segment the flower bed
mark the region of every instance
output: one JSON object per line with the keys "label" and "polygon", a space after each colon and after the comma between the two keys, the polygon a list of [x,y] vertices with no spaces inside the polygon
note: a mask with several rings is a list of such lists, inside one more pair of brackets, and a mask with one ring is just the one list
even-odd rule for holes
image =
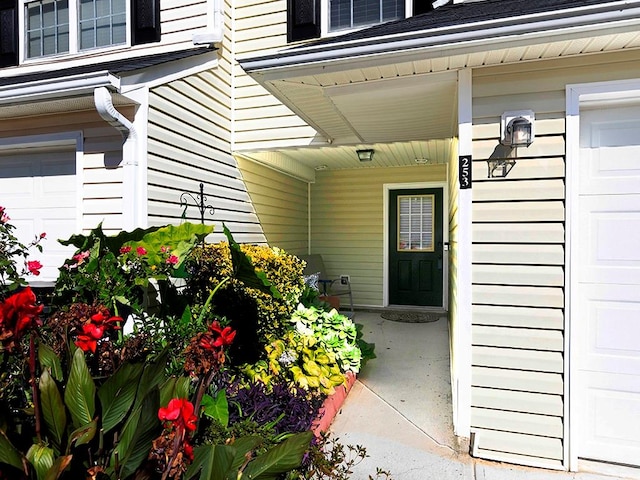
{"label": "flower bed", "polygon": [[[41,265],[27,254],[47,238],[43,233],[28,246],[17,243],[7,213],[0,207],[0,239],[8,246],[0,254],[0,478],[49,480],[71,478],[116,479],[303,478],[318,478],[337,457],[323,457],[323,435],[344,400],[363,361],[373,357],[371,347],[362,341],[358,326],[325,303],[303,283],[301,261],[277,248],[237,245],[226,228],[227,243],[202,245],[212,227],[188,224],[151,228],[107,237],[99,227],[86,235],[77,235],[62,243],[76,247],[76,253],[62,265],[52,296],[51,312],[45,315],[33,292],[26,285],[25,275],[37,275]],[[152,306],[147,300],[150,289],[160,300]],[[175,287],[178,277],[187,288]]]}

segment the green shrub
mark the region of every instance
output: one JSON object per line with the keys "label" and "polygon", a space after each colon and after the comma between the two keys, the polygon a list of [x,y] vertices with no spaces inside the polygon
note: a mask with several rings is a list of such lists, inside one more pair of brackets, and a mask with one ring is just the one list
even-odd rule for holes
{"label": "green shrub", "polygon": [[[233,363],[238,364],[257,361],[264,346],[271,338],[280,337],[290,328],[288,320],[296,309],[305,286],[302,276],[303,265],[300,260],[280,249],[266,246],[240,245],[241,250],[251,261],[256,270],[263,272],[272,285],[281,294],[280,299],[245,284],[240,280],[233,278],[222,286],[213,300],[216,314],[227,318],[234,329],[239,333],[230,353]],[[222,242],[198,248],[194,253],[193,259],[187,268],[191,275],[187,292],[195,311],[203,305],[206,298],[206,294],[227,278],[234,275],[228,242]]]}

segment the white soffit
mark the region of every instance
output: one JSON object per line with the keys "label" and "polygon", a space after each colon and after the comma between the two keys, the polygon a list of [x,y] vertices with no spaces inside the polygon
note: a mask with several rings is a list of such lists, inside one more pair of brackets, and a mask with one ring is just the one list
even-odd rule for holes
{"label": "white soffit", "polygon": [[[456,137],[457,72],[445,72],[436,74],[398,76],[390,78],[379,78],[344,84],[330,83],[326,77],[322,80],[330,86],[322,86],[316,81],[280,81],[271,83],[271,90],[277,90],[277,96],[295,112],[333,144],[378,143],[401,142]],[[345,74],[336,74],[343,78]]]}

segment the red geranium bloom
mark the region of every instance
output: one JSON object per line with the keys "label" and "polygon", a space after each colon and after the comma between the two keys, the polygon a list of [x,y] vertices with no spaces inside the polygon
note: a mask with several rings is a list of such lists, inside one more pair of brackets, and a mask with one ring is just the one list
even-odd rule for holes
{"label": "red geranium bloom", "polygon": [[124,246],[119,249],[120,254],[124,254],[129,253],[132,249],[132,247],[130,246]]}
{"label": "red geranium bloom", "polygon": [[173,265],[176,265],[179,261],[179,257],[178,257],[175,255],[171,255],[167,258],[166,263]]}
{"label": "red geranium bloom", "polygon": [[136,248],[136,251],[138,255],[142,256],[147,254],[147,250],[143,247],[140,246]]}

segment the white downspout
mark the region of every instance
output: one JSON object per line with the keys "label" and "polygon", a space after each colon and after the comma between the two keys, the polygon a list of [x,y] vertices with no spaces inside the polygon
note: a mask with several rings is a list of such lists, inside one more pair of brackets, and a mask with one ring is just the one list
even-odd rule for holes
{"label": "white downspout", "polygon": [[94,90],[94,103],[97,111],[103,119],[122,134],[124,141],[122,151],[123,178],[122,191],[122,229],[129,231],[133,230],[141,225],[138,213],[138,205],[141,200],[138,182],[139,170],[136,156],[138,139],[137,133],[133,123],[116,110],[112,102],[111,92],[105,87],[99,87]]}

